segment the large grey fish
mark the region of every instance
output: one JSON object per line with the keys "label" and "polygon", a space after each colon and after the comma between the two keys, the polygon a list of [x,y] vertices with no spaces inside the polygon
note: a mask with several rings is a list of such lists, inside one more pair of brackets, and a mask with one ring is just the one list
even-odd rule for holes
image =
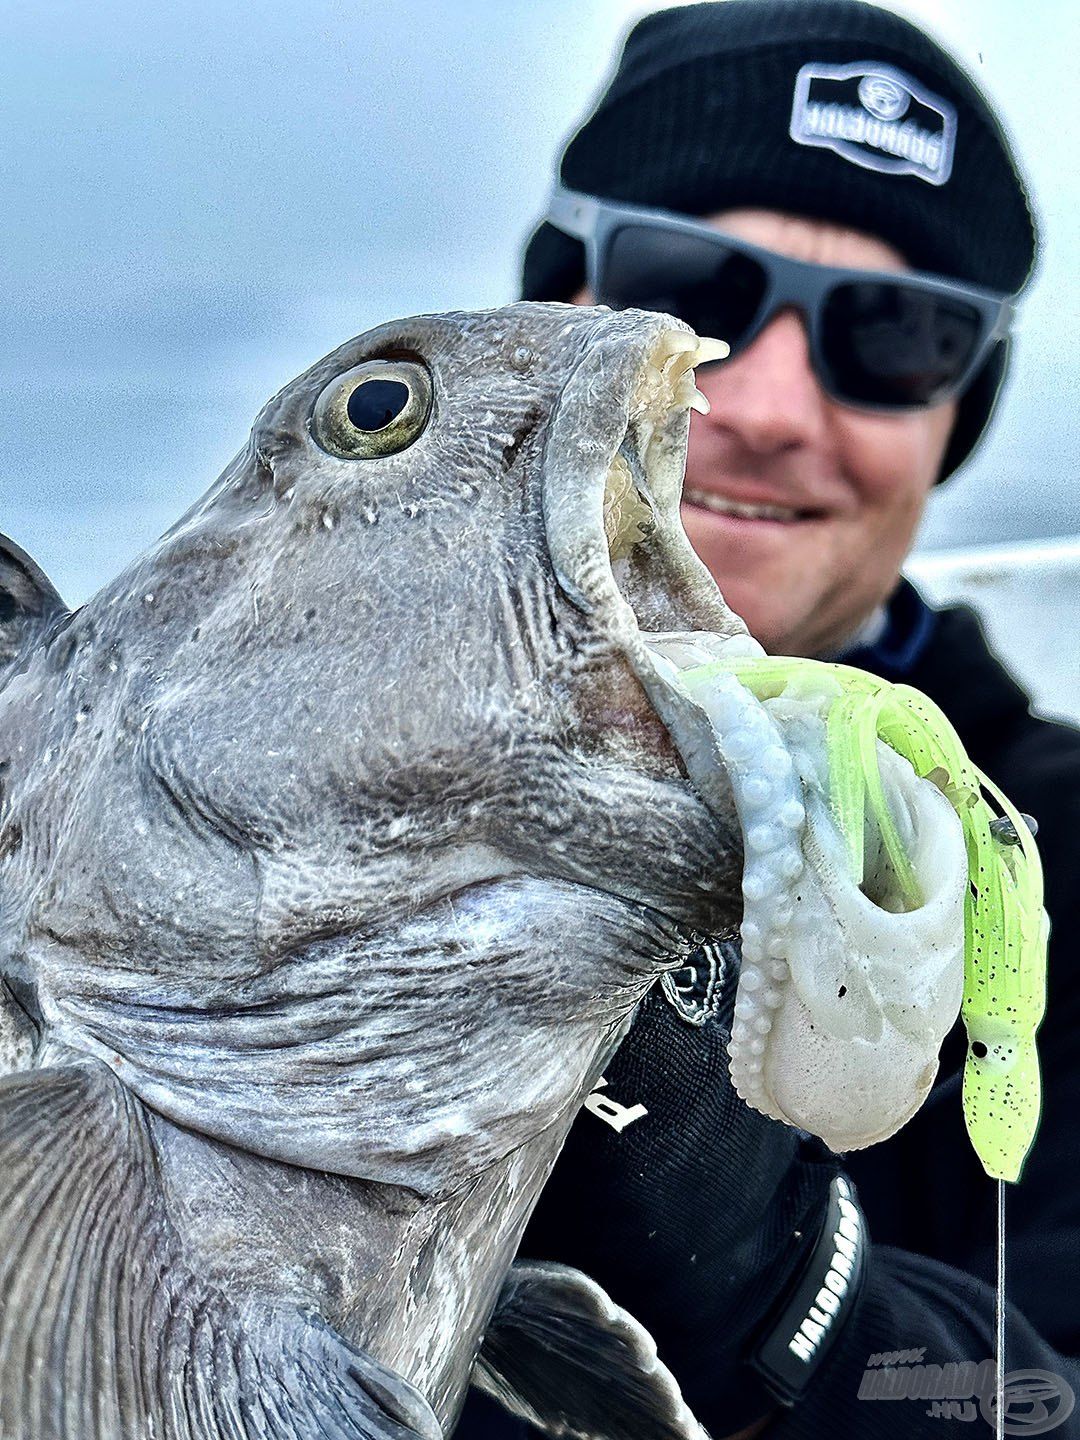
{"label": "large grey fish", "polygon": [[[7,1440],[402,1440],[449,1435],[522,1229],[575,1115],[646,991],[707,937],[734,933],[745,898],[780,915],[812,834],[821,727],[803,693],[759,705],[729,676],[698,705],[678,677],[705,658],[757,650],[685,540],[678,513],[695,362],[719,353],[668,316],[523,305],[390,323],[346,344],[283,389],[260,413],[246,449],[156,547],[74,614],[12,542],[0,543],[0,1321],[0,1434]],[[883,892],[878,907],[826,865],[816,889],[815,925],[777,935],[787,958],[753,960],[747,936],[737,1018],[746,1096],[765,1111],[848,1145],[867,1143],[902,1122],[929,1088],[938,1042],[953,1020],[963,846],[938,812],[952,813],[932,784],[894,779],[907,835],[927,876],[928,967],[896,962],[909,921]],[[513,1335],[513,1376],[499,1383],[496,1343],[485,1374],[524,1414],[606,1440],[699,1434],[647,1335],[583,1275],[527,1265],[513,1272],[488,1335]],[[858,933],[882,962],[829,939]],[[741,880],[741,828],[755,857]]]}
{"label": "large grey fish", "polygon": [[[574,1115],[647,988],[704,934],[729,933],[738,916],[739,836],[731,806],[703,804],[646,692],[637,621],[653,630],[743,633],[684,538],[677,512],[697,338],[667,317],[551,305],[390,323],[344,345],[280,392],[259,414],[249,442],[203,499],[146,555],[73,614],[27,555],[5,541],[0,556],[0,1160],[0,1433],[8,1440],[208,1440],[212,1437],[435,1437],[451,1431],[480,1338],[527,1217]],[[659,1434],[695,1434],[696,1427],[641,1340],[641,1407]],[[624,1324],[586,1284],[570,1296],[582,1324]],[[554,1272],[518,1278],[542,1303],[559,1303]]]}

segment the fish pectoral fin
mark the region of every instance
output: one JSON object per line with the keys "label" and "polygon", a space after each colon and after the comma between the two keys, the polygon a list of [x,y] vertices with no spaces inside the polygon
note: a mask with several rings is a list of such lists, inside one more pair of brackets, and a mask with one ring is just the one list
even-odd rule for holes
{"label": "fish pectoral fin", "polygon": [[37,564],[6,536],[0,533],[0,680],[4,671],[21,654],[33,647],[55,623],[69,613],[58,593]]}
{"label": "fish pectoral fin", "polygon": [[583,1440],[706,1440],[706,1433],[683,1400],[677,1381],[658,1357],[652,1335],[630,1314],[617,1305],[599,1285],[579,1270],[553,1263],[518,1261],[511,1267],[478,1356],[472,1382],[517,1415],[553,1435]]}
{"label": "fish pectoral fin", "polygon": [[443,1440],[437,1419],[416,1388],[342,1337],[318,1316],[233,1284],[227,1291],[190,1262],[165,1200],[146,1108],[103,1063],[92,1061],[0,1077],[0,1434],[7,1440],[117,1440],[150,1435],[165,1440],[352,1440]]}

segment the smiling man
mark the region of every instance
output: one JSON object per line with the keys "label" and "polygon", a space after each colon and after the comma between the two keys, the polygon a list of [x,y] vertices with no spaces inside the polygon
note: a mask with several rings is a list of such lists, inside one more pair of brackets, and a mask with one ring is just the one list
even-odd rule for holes
{"label": "smiling man", "polygon": [[[1080,989],[1067,962],[1080,919],[1075,872],[1080,831],[1080,732],[1032,717],[1026,697],[990,651],[970,611],[932,611],[899,573],[932,487],[955,472],[984,434],[1006,369],[1014,304],[1031,271],[1037,248],[1028,197],[1004,133],[987,100],[942,47],[905,19],[861,0],[727,0],[660,11],[637,24],[597,105],[565,150],[547,217],[525,252],[524,298],[663,309],[731,345],[731,358],[697,370],[710,411],[692,416],[683,510],[688,535],[729,602],[770,652],[843,659],[925,691],[947,712],[974,761],[1038,820],[1052,926],[1048,1012],[1039,1037],[1045,1089],[1041,1130],[1021,1182],[1007,1197],[1006,1367],[1039,1375],[1040,1399],[1013,1397],[1009,1418],[1034,1433],[1080,1434],[1072,1400],[1080,1384],[1080,1202],[1072,1179],[1080,1146]],[[650,994],[573,1131],[522,1243],[522,1255],[580,1268],[648,1330],[693,1413],[713,1437],[938,1436],[993,1410],[982,1363],[995,1353],[995,1193],[964,1136],[959,1088],[966,1043],[960,1024],[947,1039],[931,1097],[904,1130],[882,1145],[843,1157],[746,1107],[732,1092],[726,1058],[736,958],[725,943],[704,947],[686,973]],[[587,1311],[529,1315],[519,1300],[493,1322],[490,1344],[517,1377],[517,1399],[551,1434],[693,1437],[693,1423],[665,1412],[649,1365],[633,1376],[633,1347],[590,1332]],[[475,1400],[457,1431],[464,1440],[524,1434],[521,1422]],[[940,1369],[966,1360],[978,1377],[964,1392],[964,1373]]]}
{"label": "smiling man", "polygon": [[[945,335],[911,336],[912,326],[954,325],[953,315],[919,312],[917,300],[961,304],[961,287],[947,287],[941,297],[925,290],[888,294],[889,274],[901,281],[911,270],[894,245],[850,227],[764,209],[738,207],[706,218],[719,244],[703,254],[718,292],[710,297],[685,297],[686,279],[669,295],[649,293],[663,278],[655,272],[658,232],[647,239],[649,272],[630,277],[632,226],[623,227],[612,263],[622,270],[604,278],[606,300],[674,310],[736,337],[737,351],[726,364],[704,368],[698,379],[710,413],[693,415],[684,494],[683,521],[693,544],[755,636],[773,653],[816,655],[841,647],[892,593],[931,487],[940,471],[957,412],[955,397],[911,407],[906,389],[897,408],[865,409],[829,395],[816,372],[805,317],[790,307],[772,316],[750,315],[747,334],[739,339],[746,290],[760,288],[743,272],[752,259],[767,265],[782,257],[844,273],[850,287],[858,283],[849,272],[875,272],[886,303],[909,307],[907,313],[872,317],[879,345],[888,327],[896,344],[941,345]],[[1003,297],[989,299],[986,335],[1001,314]],[[840,332],[841,318],[825,310],[819,323]],[[592,291],[583,286],[573,298],[592,304]],[[852,343],[839,332],[832,344]],[[727,283],[736,293],[724,298]]]}
{"label": "smiling man", "polygon": [[[686,479],[684,521],[696,550],[722,584],[726,597],[769,651],[815,656],[852,640],[853,625],[871,616],[888,597],[912,540],[929,490],[938,475],[956,415],[956,399],[897,414],[868,411],[834,400],[823,390],[810,363],[805,323],[792,309],[771,321],[727,366],[701,378],[711,408],[708,416],[697,415]],[[825,266],[900,273],[908,268],[900,252],[882,240],[854,229],[763,210],[741,209],[718,214],[712,222],[724,233],[803,261]]]}

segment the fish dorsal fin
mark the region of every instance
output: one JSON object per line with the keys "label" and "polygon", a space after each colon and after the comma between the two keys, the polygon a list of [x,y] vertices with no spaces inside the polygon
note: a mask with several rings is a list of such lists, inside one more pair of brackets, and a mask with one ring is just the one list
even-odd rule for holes
{"label": "fish dorsal fin", "polygon": [[4,672],[21,655],[33,647],[57,621],[69,613],[59,594],[37,564],[19,546],[0,533],[0,682]]}
{"label": "fish dorsal fin", "polygon": [[0,1436],[13,1440],[266,1440],[442,1440],[434,1414],[416,1389],[342,1338],[316,1316],[234,1286],[227,1294],[185,1261],[183,1243],[166,1210],[148,1118],[140,1102],[99,1062],[8,1075],[0,1081]]}
{"label": "fish dorsal fin", "polygon": [[707,1435],[689,1409],[672,1374],[659,1359],[651,1336],[632,1315],[617,1306],[600,1286],[578,1270],[559,1264],[518,1261],[510,1269],[479,1355],[472,1382],[516,1414],[550,1434],[582,1440],[707,1440]]}

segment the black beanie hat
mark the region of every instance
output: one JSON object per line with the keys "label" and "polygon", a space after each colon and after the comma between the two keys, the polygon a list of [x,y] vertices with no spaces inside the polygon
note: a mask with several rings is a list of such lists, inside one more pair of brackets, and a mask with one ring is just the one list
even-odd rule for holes
{"label": "black beanie hat", "polygon": [[[652,13],[631,29],[614,75],[591,115],[566,147],[559,172],[564,185],[577,191],[696,216],[742,206],[772,208],[847,225],[881,237],[896,247],[913,267],[1012,295],[1023,287],[1034,264],[1036,239],[1028,198],[1005,135],[984,97],[957,63],[911,22],[864,0],[711,0]],[[522,294],[525,299],[566,299],[585,282],[583,246],[544,222],[534,234],[525,252]],[[942,479],[965,459],[987,425],[1005,370],[1006,344],[1001,343],[963,397],[942,469]],[[894,98],[932,140],[913,151],[900,141],[873,141],[913,126],[880,125],[862,138]],[[880,102],[858,82],[893,77]]]}

